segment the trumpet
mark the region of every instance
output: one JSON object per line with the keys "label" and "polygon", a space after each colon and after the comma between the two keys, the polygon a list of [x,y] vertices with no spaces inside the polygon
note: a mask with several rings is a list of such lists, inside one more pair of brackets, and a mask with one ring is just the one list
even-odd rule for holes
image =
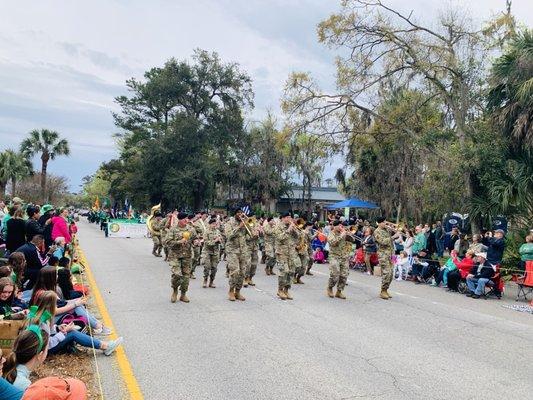
{"label": "trumpet", "polygon": [[238,218],[235,219],[239,221],[240,222],[242,222],[247,233],[250,237],[253,236],[252,231],[253,225],[254,225],[256,221],[255,217],[248,217],[245,215],[243,215]]}

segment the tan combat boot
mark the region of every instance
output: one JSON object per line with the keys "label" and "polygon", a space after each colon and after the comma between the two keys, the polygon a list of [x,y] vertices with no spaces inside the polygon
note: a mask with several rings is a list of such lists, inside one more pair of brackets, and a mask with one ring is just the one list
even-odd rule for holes
{"label": "tan combat boot", "polygon": [[387,289],[386,291],[385,291],[387,295],[389,298],[389,299],[392,298],[392,297],[388,291]]}
{"label": "tan combat boot", "polygon": [[336,298],[345,299],[346,299],[346,297],[342,292],[341,290],[337,290],[336,294],[335,295]]}
{"label": "tan combat boot", "polygon": [[271,267],[270,270],[270,275],[272,276],[276,276],[276,274],[273,270],[273,267]]}
{"label": "tan combat boot", "polygon": [[171,297],[171,302],[174,303],[177,301],[177,296],[178,290],[177,288],[173,288],[173,291]]}
{"label": "tan combat boot", "polygon": [[244,301],[246,300],[245,297],[240,294],[240,290],[237,290],[236,288],[235,293],[235,299],[237,300]]}
{"label": "tan combat boot", "polygon": [[296,283],[299,284],[304,284],[304,283],[301,279],[302,276],[300,274],[298,277],[297,275]]}
{"label": "tan combat boot", "polygon": [[231,286],[228,294],[230,296],[228,297],[230,301],[234,301],[236,300],[235,296],[235,292],[233,287],[232,289]]}
{"label": "tan combat boot", "polygon": [[210,278],[209,284],[209,288],[216,288],[216,286],[214,284],[214,279]]}
{"label": "tan combat boot", "polygon": [[279,286],[277,294],[280,299],[282,300],[286,300],[287,298],[283,288]]}
{"label": "tan combat boot", "polygon": [[208,283],[206,282],[208,282],[207,278],[204,278],[203,284],[202,286],[203,288],[207,288]]}
{"label": "tan combat boot", "polygon": [[311,273],[311,267],[308,267],[306,272],[306,276],[307,275],[313,276],[315,274]]}
{"label": "tan combat boot", "polygon": [[290,294],[288,289],[287,287],[284,291],[286,298],[286,299],[291,300],[293,300],[293,298]]}
{"label": "tan combat boot", "polygon": [[243,287],[247,288],[248,286],[248,278],[244,278]]}
{"label": "tan combat boot", "polygon": [[270,273],[269,267],[265,267],[265,272],[267,276],[271,274]]}
{"label": "tan combat boot", "polygon": [[182,302],[187,303],[191,302],[190,301],[186,295],[186,293],[184,292],[182,292],[179,300]]}
{"label": "tan combat boot", "polygon": [[331,298],[335,297],[334,296],[331,286],[330,288],[328,285],[327,290],[327,296]]}
{"label": "tan combat boot", "polygon": [[251,276],[248,280],[248,284],[251,286],[255,286],[256,285],[253,281]]}
{"label": "tan combat boot", "polygon": [[388,300],[390,297],[388,295],[386,290],[382,290],[379,297],[382,299]]}

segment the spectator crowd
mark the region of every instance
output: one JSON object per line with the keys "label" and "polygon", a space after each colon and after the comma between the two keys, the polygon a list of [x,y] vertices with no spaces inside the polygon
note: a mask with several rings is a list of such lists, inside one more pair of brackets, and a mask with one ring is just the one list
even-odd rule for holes
{"label": "spectator crowd", "polygon": [[0,362],[2,377],[0,381],[0,400],[34,400],[43,399],[54,392],[54,398],[85,399],[87,390],[84,383],[79,380],[52,376],[31,382],[30,376],[33,371],[46,361],[48,356],[63,353],[71,354],[79,351],[77,346],[97,349],[107,356],[111,355],[122,342],[122,337],[115,340],[103,340],[113,333],[90,313],[86,306],[88,289],[80,278],[83,269],[79,262],[76,236],[77,232],[76,215],[67,207],[57,208],[49,204],[42,205],[24,204],[22,199],[15,196],[8,205],[0,201],[0,326],[3,330],[14,325],[20,328],[11,348],[4,349]]}

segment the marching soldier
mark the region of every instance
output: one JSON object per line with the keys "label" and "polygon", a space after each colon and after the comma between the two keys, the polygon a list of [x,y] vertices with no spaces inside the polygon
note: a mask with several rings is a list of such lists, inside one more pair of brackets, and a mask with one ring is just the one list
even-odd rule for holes
{"label": "marching soldier", "polygon": [[277,275],[272,271],[276,263],[274,247],[275,241],[275,237],[274,232],[275,222],[272,217],[268,217],[266,221],[263,225],[264,248],[265,254],[265,269],[266,275]]}
{"label": "marching soldier", "polygon": [[191,224],[196,233],[198,239],[193,247],[193,256],[191,268],[191,279],[196,279],[194,274],[197,267],[200,263],[201,257],[201,253],[203,241],[203,236],[206,230],[206,224],[205,220],[206,213],[198,213],[195,215],[190,215],[189,218],[191,220]]}
{"label": "marching soldier", "polygon": [[208,278],[209,280],[209,288],[215,288],[214,281],[216,274],[219,261],[220,245],[222,238],[221,234],[217,225],[217,219],[213,217],[208,221],[208,225],[204,235],[204,246],[202,252],[202,263],[204,267],[204,277],[203,286],[204,288],[208,287]]}
{"label": "marching soldier", "polygon": [[382,280],[380,298],[387,300],[393,297],[387,292],[393,278],[393,273],[391,257],[393,253],[393,240],[398,237],[398,233],[392,236],[389,232],[384,217],[378,217],[377,220],[378,226],[374,232],[374,237],[375,241],[378,246],[377,254],[382,273]]}
{"label": "marching soldier", "polygon": [[255,225],[249,224],[249,228],[251,231],[251,236],[247,234],[246,237],[247,252],[246,255],[246,273],[244,283],[244,287],[251,286],[255,286],[253,279],[256,273],[258,262],[259,229]]}
{"label": "marching soldier", "polygon": [[278,297],[283,300],[287,299],[291,300],[293,299],[289,292],[294,274],[296,263],[292,258],[295,252],[295,242],[298,238],[298,234],[297,230],[292,223],[292,219],[290,213],[286,213],[281,216],[281,221],[276,227],[274,232],[275,238],[275,248],[276,264],[279,270],[278,283]]}
{"label": "marching soldier", "polygon": [[247,249],[246,240],[246,229],[242,217],[242,210],[237,210],[234,217],[225,224],[225,231],[226,241],[225,245],[229,282],[229,301],[239,300],[243,301],[246,299],[240,294],[243,284],[244,278],[246,271],[246,253]]}
{"label": "marching soldier", "polygon": [[169,229],[165,239],[165,243],[168,247],[169,253],[168,257],[171,268],[171,286],[173,291],[171,297],[171,302],[176,303],[178,290],[181,291],[180,301],[187,303],[190,302],[186,295],[189,285],[189,281],[191,269],[191,264],[193,255],[192,248],[196,235],[195,231],[188,226],[187,214],[183,213],[177,214],[178,224]]}
{"label": "marching soldier", "polygon": [[161,252],[163,247],[162,244],[162,232],[163,224],[162,215],[159,211],[154,214],[155,221],[152,225],[153,232],[152,233],[153,247],[152,254],[157,257],[161,257]]}
{"label": "marching soldier", "polygon": [[[330,248],[328,257],[330,273],[327,290],[327,295],[331,298],[336,297],[342,299],[346,299],[346,296],[342,292],[345,287],[348,275],[348,265],[346,261],[346,232],[343,231],[343,227],[338,219],[332,222],[333,228],[327,238]],[[333,293],[333,287],[338,286],[335,295]]]}
{"label": "marching soldier", "polygon": [[294,281],[295,284],[305,284],[301,279],[306,272],[308,265],[308,246],[309,248],[308,233],[304,228],[306,224],[305,223],[299,227],[297,244],[295,248],[297,253],[298,261],[296,267]]}
{"label": "marching soldier", "polygon": [[314,263],[312,244],[313,241],[317,235],[317,232],[314,232],[313,227],[313,223],[309,222],[308,222],[306,226],[306,230],[308,237],[308,256],[307,260],[308,260],[306,271],[306,275],[314,276],[311,270],[311,269]]}

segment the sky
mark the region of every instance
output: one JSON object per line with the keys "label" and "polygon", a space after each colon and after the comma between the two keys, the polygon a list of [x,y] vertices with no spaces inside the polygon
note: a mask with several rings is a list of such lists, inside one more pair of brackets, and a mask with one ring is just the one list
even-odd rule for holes
{"label": "sky", "polygon": [[[256,107],[247,114],[247,120],[260,120],[268,110],[280,116],[279,101],[284,83],[290,73],[296,71],[309,71],[324,88],[334,89],[335,70],[334,63],[335,52],[318,44],[316,32],[317,24],[339,8],[340,0],[164,0],[18,1],[0,0],[0,150],[17,147],[30,130],[44,128],[56,130],[71,143],[71,156],[58,158],[49,164],[49,172],[69,177],[71,190],[78,191],[82,177],[94,173],[100,163],[118,156],[112,134],[117,132],[110,112],[118,111],[113,98],[126,93],[125,81],[131,77],[140,78],[147,69],[164,64],[169,58],[189,59],[195,48],[218,52],[224,61],[237,62],[252,76]],[[432,18],[443,6],[450,4],[469,10],[476,19],[485,20],[505,7],[505,0],[391,0],[386,3],[407,11],[413,10],[417,19]],[[513,0],[514,13],[522,23],[533,27],[533,0]],[[335,168],[343,164],[339,158],[326,167],[325,178],[331,177]]]}

